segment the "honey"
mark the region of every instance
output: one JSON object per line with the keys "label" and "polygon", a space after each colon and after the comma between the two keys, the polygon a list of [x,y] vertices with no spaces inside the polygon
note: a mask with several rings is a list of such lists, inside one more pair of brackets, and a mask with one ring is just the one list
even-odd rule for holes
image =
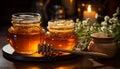
{"label": "honey", "polygon": [[38,44],[42,44],[44,42],[45,38],[45,31],[40,25],[40,15],[36,13],[28,13],[30,14],[26,13],[20,13],[18,14],[14,14],[12,17],[12,22],[13,26],[11,26],[8,30],[8,40],[10,44],[13,48],[15,51],[16,52],[22,54],[31,54],[37,52],[38,48]]}
{"label": "honey", "polygon": [[57,20],[55,21],[49,21],[48,23],[48,27],[47,27],[49,31],[47,34],[46,41],[46,43],[51,44],[52,44],[54,48],[58,49],[69,50],[73,50],[73,49],[77,43],[77,37],[74,32],[74,22],[71,20]]}

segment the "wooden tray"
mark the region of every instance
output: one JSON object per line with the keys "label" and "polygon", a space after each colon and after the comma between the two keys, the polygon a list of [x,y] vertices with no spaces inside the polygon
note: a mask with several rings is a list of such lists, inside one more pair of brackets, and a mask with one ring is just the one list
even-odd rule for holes
{"label": "wooden tray", "polygon": [[73,59],[81,55],[71,54],[64,55],[58,56],[45,56],[41,54],[36,53],[29,55],[24,55],[16,53],[14,49],[9,45],[11,44],[8,44],[2,47],[4,48],[2,48],[3,56],[7,59],[11,60],[24,61],[30,61],[41,62],[45,62],[58,61],[70,59]]}

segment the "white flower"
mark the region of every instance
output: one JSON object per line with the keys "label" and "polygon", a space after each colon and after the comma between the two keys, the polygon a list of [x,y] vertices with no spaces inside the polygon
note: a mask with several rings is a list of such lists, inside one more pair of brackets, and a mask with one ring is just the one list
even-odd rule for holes
{"label": "white flower", "polygon": [[87,26],[86,28],[86,32],[88,32],[90,27]]}
{"label": "white flower", "polygon": [[76,21],[77,22],[81,21],[77,18]]}
{"label": "white flower", "polygon": [[118,18],[114,18],[113,23],[117,23],[118,22]]}
{"label": "white flower", "polygon": [[83,22],[82,20],[83,26],[88,26],[87,20],[83,20]]}
{"label": "white flower", "polygon": [[116,28],[116,24],[112,24],[112,28]]}
{"label": "white flower", "polygon": [[111,18],[109,16],[105,16],[104,19],[106,22]]}
{"label": "white flower", "polygon": [[107,31],[107,27],[103,26],[102,25],[101,29],[104,33],[105,32]]}
{"label": "white flower", "polygon": [[114,12],[113,17],[116,17],[117,15],[117,13],[115,13]]}
{"label": "white flower", "polygon": [[101,22],[102,27],[103,26],[107,26],[108,25],[106,21],[102,21],[104,22]]}
{"label": "white flower", "polygon": [[109,23],[117,23],[118,19],[116,18],[111,18],[110,20],[109,18]]}
{"label": "white flower", "polygon": [[96,20],[99,16],[98,14],[95,14],[95,15]]}
{"label": "white flower", "polygon": [[111,23],[113,23],[113,19],[109,19],[109,23],[113,24]]}
{"label": "white flower", "polygon": [[113,29],[113,26],[112,25],[107,28],[112,29]]}
{"label": "white flower", "polygon": [[94,29],[92,25],[90,28],[90,31],[93,31]]}

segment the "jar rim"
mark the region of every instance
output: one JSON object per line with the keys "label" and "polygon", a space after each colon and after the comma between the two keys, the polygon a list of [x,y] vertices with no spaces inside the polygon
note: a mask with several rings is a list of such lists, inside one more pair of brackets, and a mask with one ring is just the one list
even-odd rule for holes
{"label": "jar rim", "polygon": [[48,21],[48,27],[46,28],[51,29],[64,29],[62,30],[69,29],[73,29],[74,27],[74,21],[72,20],[60,19],[58,20],[52,20]]}
{"label": "jar rim", "polygon": [[12,17],[16,17],[18,15],[31,15],[42,16],[38,13],[36,13],[27,12],[23,13],[16,13],[12,14]]}
{"label": "jar rim", "polygon": [[40,22],[41,18],[40,14],[38,13],[14,13],[12,16],[12,23],[29,23]]}
{"label": "jar rim", "polygon": [[99,33],[95,33],[91,34],[92,39],[93,38],[106,39],[114,39],[115,38],[114,35],[108,36],[110,34],[108,34],[101,32],[97,32]]}

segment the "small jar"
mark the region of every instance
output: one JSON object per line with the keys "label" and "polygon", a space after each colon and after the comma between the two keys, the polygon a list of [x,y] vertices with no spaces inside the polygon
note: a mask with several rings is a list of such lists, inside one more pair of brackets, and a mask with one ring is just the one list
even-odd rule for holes
{"label": "small jar", "polygon": [[46,42],[46,43],[51,44],[52,44],[54,48],[58,49],[69,50],[73,50],[73,49],[77,43],[78,38],[77,37],[74,32],[74,21],[70,20],[52,20],[54,21],[49,21],[48,23],[48,27],[46,28],[50,31],[47,33]]}
{"label": "small jar", "polygon": [[109,55],[111,57],[115,55],[116,51],[116,43],[114,41],[114,37],[113,36],[109,37],[108,38],[107,34],[103,33],[99,32],[101,33],[95,33],[91,35],[92,39],[88,47],[88,49],[89,51],[103,53]]}
{"label": "small jar", "polygon": [[22,54],[31,54],[37,52],[38,44],[42,44],[44,42],[45,38],[45,30],[40,26],[41,20],[40,22],[41,17],[40,14],[36,13],[15,13],[17,14],[13,14],[12,17],[12,22],[11,20],[12,25],[8,30],[8,40],[10,44],[13,48],[15,51],[16,52]]}

